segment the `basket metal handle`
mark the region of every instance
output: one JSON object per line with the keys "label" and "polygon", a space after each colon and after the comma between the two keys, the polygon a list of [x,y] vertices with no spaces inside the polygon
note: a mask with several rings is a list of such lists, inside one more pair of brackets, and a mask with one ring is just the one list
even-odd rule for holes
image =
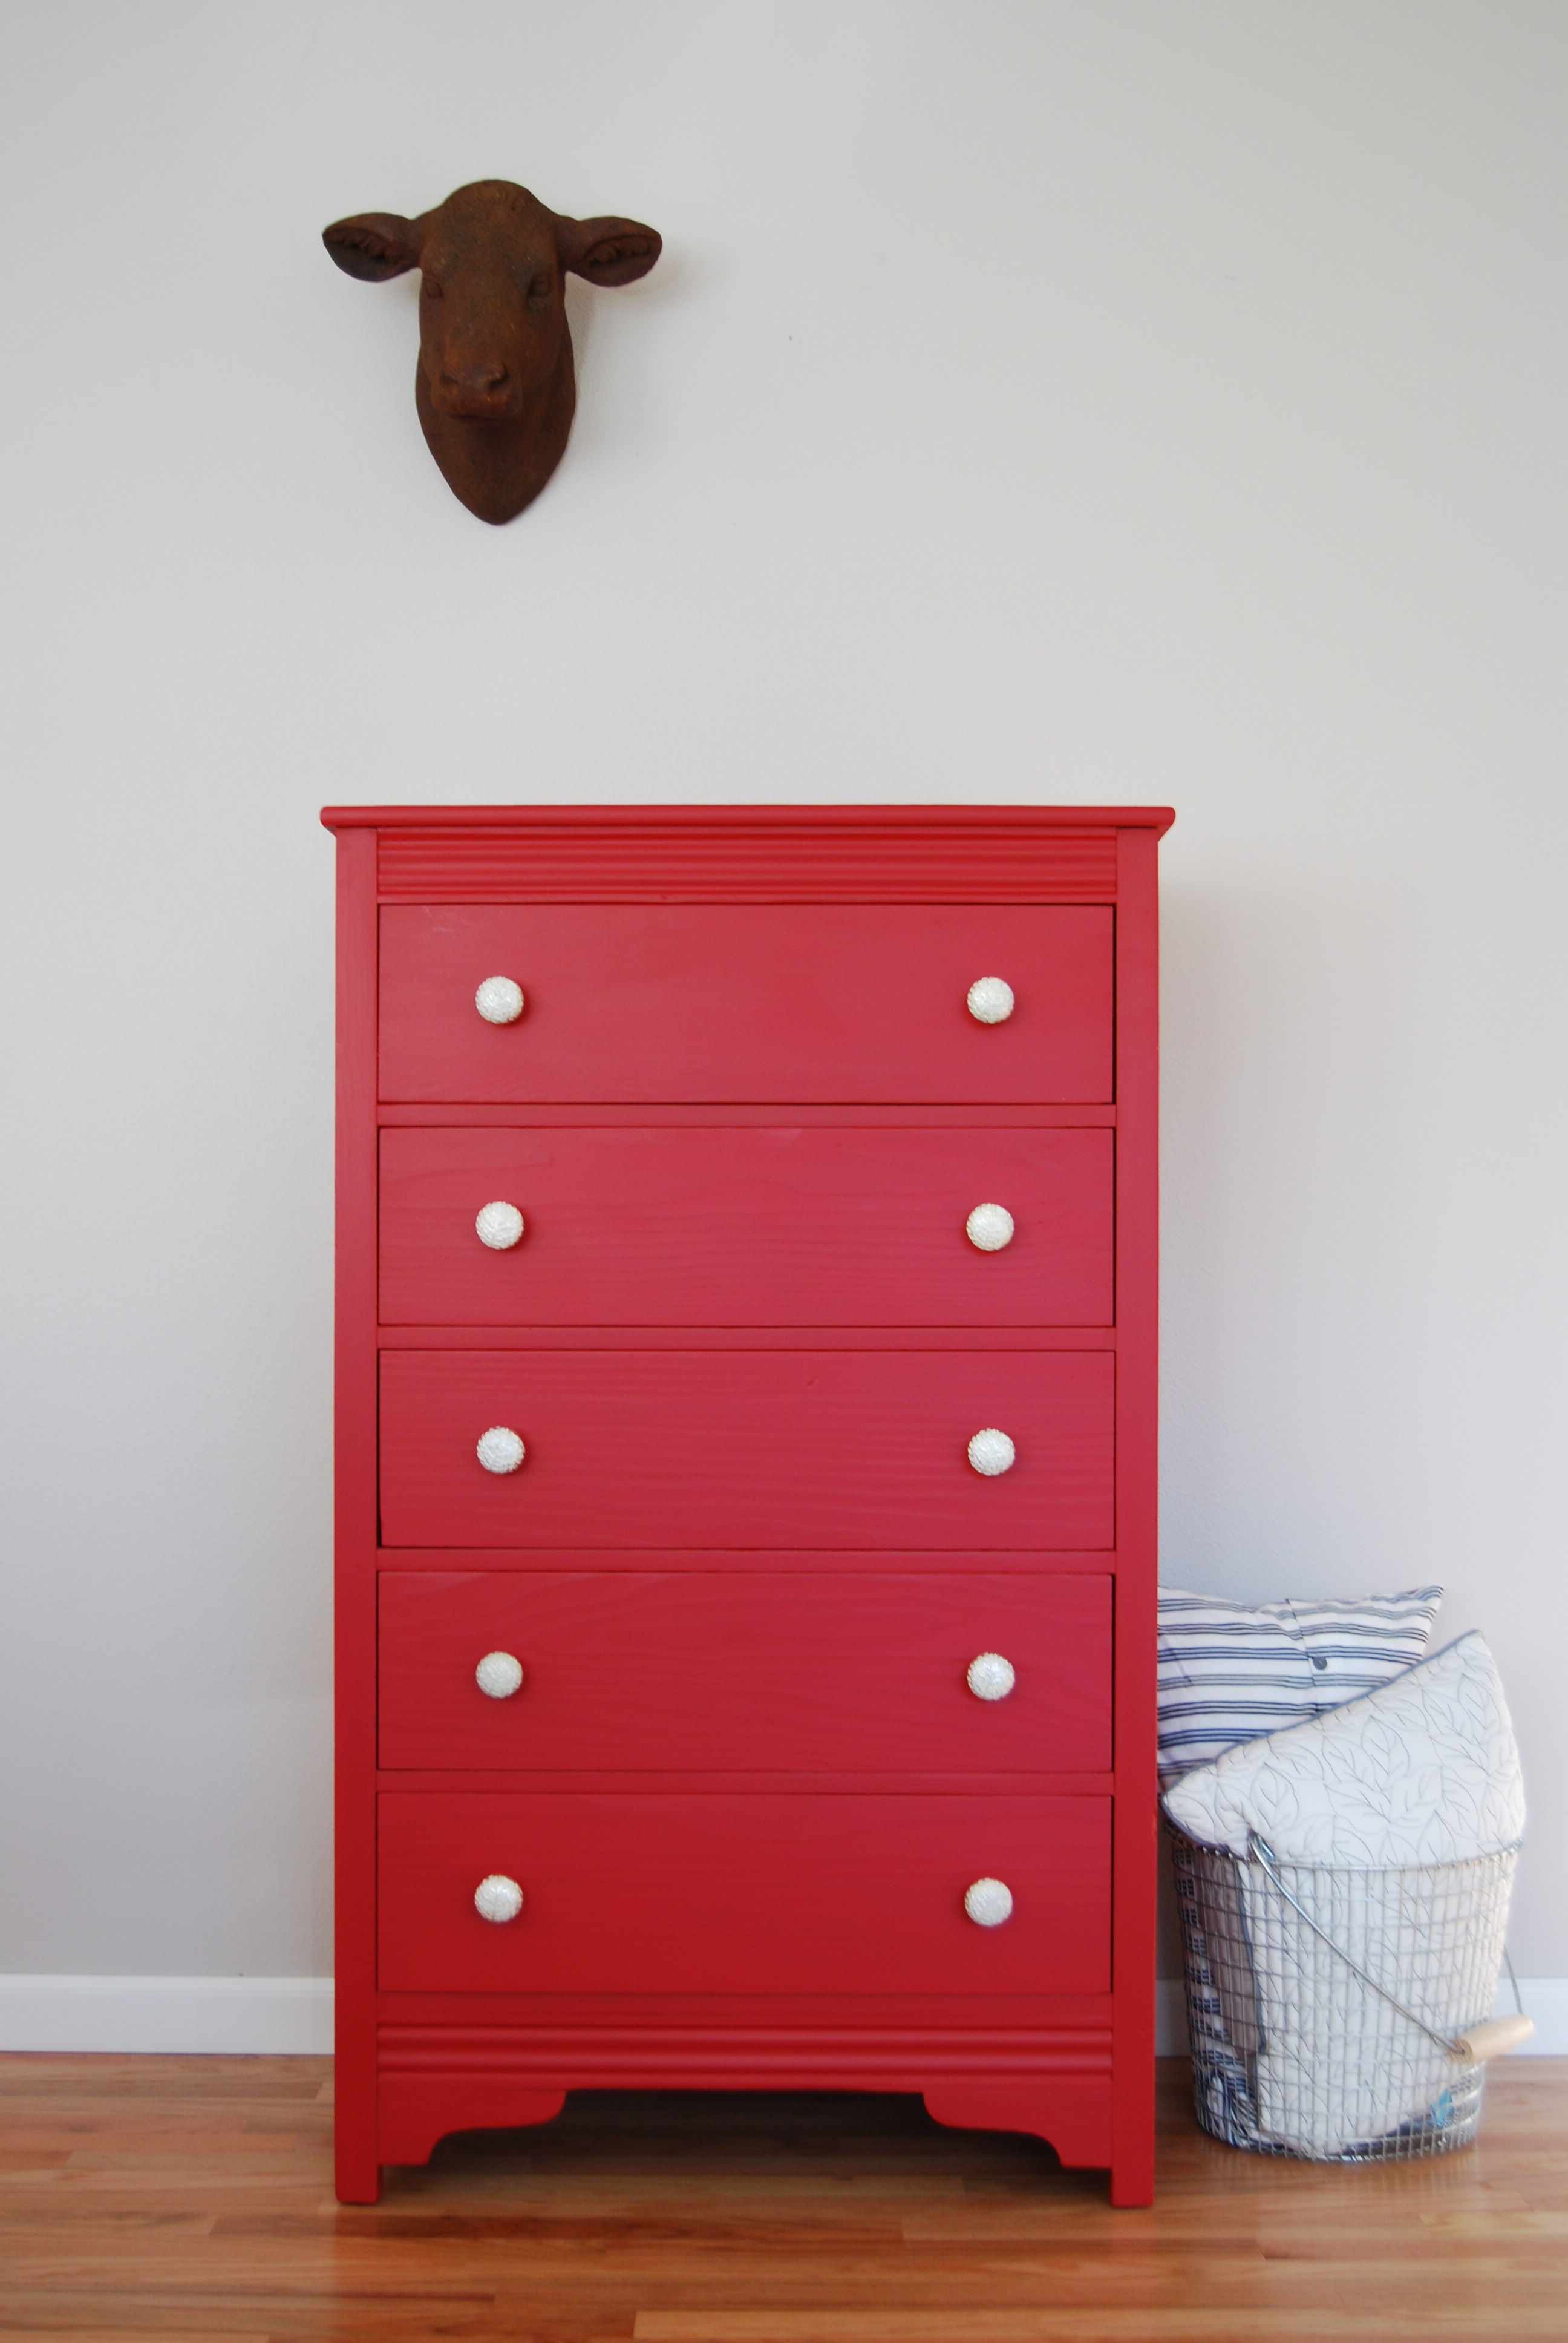
{"label": "basket metal handle", "polygon": [[1513,2047],[1533,2035],[1533,2022],[1521,2011],[1516,2016],[1479,2021],[1460,2036],[1449,2037],[1437,2033],[1354,1961],[1317,1923],[1280,1878],[1273,1852],[1255,1831],[1248,1831],[1248,1857],[1259,1864],[1277,1892],[1329,1950],[1363,1983],[1448,2056],[1467,2065],[1476,2065]]}

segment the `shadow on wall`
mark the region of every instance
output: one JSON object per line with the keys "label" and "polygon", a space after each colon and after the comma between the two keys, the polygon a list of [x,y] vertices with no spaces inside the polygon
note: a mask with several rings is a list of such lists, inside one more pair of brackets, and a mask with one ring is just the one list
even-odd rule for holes
{"label": "shadow on wall", "polygon": [[[1500,1086],[1474,1000],[1486,980],[1463,967],[1452,920],[1425,896],[1393,901],[1359,880],[1289,888],[1187,889],[1174,879],[1163,896],[1162,1574],[1167,1582],[1268,1601],[1288,1594],[1352,1594],[1444,1576],[1440,1544],[1456,1555],[1457,1525],[1444,1519],[1442,1478],[1472,1470],[1473,1424],[1455,1378],[1480,1371],[1480,1344],[1498,1350],[1480,1274],[1498,1234],[1484,1212],[1495,1141],[1490,1094]],[[1408,1503],[1411,1485],[1428,1492],[1427,1513]]]}

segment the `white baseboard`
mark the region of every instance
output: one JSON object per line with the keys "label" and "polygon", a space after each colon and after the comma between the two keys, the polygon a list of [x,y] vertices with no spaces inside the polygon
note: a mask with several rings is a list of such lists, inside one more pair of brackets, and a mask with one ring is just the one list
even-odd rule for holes
{"label": "white baseboard", "polygon": [[[327,1978],[0,1975],[0,2051],[252,2054],[326,2054],[333,2047],[333,1983]],[[1568,1977],[1520,1979],[1521,1995],[1536,2029],[1523,2055],[1568,2056]],[[1188,2045],[1181,1981],[1162,1978],[1158,1986],[1156,2051],[1161,2056],[1184,2055]],[[1506,1982],[1496,2004],[1496,2015],[1512,2014],[1514,2002]]]}
{"label": "white baseboard", "polygon": [[[1535,2033],[1514,2055],[1539,2056],[1568,2056],[1568,1977],[1523,1977],[1518,1981],[1524,2012],[1534,2020]],[[1161,1978],[1157,1986],[1156,2041],[1157,2056],[1186,2055],[1188,2039],[1181,1981]],[[1513,2015],[1516,2006],[1512,1989],[1505,1978],[1493,2013],[1498,2016]]]}
{"label": "white baseboard", "polygon": [[0,2051],[254,2054],[329,2053],[333,2047],[333,1981],[327,1977],[0,1975]]}

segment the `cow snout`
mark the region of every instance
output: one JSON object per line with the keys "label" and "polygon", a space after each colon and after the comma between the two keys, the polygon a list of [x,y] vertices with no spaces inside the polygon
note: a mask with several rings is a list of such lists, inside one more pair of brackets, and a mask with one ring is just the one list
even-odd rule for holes
{"label": "cow snout", "polygon": [[502,420],[517,414],[518,404],[517,381],[508,366],[498,358],[487,358],[466,364],[445,364],[440,370],[435,392],[437,405],[449,416],[483,420]]}

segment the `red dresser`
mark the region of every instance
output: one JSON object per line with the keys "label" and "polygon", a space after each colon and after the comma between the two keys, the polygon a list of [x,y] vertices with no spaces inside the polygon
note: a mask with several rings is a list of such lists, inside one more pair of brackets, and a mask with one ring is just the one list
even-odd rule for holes
{"label": "red dresser", "polygon": [[1109,2167],[1114,2203],[1146,2204],[1152,2180],[1156,1252],[1156,847],[1171,814],[1150,809],[328,809],[339,856],[337,1346],[337,2159],[340,2198],[373,2201],[382,2164],[422,2162],[447,2131],[547,2121],[573,2087],[786,2087],[915,2091],[943,2123],[1039,2133],[1071,2165]]}

